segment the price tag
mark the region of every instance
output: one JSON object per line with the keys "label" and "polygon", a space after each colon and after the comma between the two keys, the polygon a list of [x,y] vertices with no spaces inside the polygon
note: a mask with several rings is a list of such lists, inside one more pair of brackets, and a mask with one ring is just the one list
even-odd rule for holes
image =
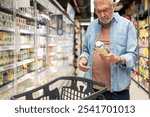
{"label": "price tag", "polygon": [[7,50],[10,48],[7,46],[2,46],[2,49]]}
{"label": "price tag", "polygon": [[0,67],[0,72],[1,72],[5,69],[3,67]]}

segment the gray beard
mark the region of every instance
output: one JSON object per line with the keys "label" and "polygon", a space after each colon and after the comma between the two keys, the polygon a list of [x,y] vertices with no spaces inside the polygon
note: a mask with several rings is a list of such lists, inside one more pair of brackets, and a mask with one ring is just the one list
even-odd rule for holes
{"label": "gray beard", "polygon": [[107,24],[111,22],[113,18],[114,15],[114,11],[112,17],[108,20],[107,21],[103,21],[99,19],[102,24]]}

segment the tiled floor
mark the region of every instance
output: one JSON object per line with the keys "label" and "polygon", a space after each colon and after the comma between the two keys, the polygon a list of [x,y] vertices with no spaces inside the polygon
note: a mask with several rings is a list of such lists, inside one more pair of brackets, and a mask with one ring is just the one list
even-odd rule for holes
{"label": "tiled floor", "polygon": [[[146,92],[133,81],[132,82],[130,88],[130,96],[131,100],[149,100],[150,99],[148,93]],[[82,71],[78,70],[77,69],[78,76],[83,76],[84,73]]]}

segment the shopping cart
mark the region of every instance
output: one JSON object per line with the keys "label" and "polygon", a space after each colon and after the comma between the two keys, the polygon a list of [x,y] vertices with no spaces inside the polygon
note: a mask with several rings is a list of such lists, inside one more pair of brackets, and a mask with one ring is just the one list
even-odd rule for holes
{"label": "shopping cart", "polygon": [[[60,77],[55,79],[44,85],[23,93],[12,96],[10,99],[13,100],[23,99],[28,100],[93,100],[98,98],[99,97],[100,99],[104,99],[103,93],[105,92],[107,88],[106,87],[104,83],[98,82],[81,77],[66,76],[64,77]],[[93,89],[94,86],[99,87],[101,89],[95,92]],[[62,83],[62,81],[65,82],[67,83]],[[61,84],[63,85],[60,86],[60,84]],[[59,88],[58,86],[59,85]]]}

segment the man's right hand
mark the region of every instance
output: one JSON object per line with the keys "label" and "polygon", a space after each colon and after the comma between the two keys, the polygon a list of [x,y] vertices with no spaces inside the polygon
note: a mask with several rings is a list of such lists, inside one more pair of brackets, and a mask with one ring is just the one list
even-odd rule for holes
{"label": "man's right hand", "polygon": [[90,70],[90,67],[87,66],[87,59],[83,57],[83,58],[80,59],[78,63],[79,69],[84,72],[88,72],[86,71]]}

